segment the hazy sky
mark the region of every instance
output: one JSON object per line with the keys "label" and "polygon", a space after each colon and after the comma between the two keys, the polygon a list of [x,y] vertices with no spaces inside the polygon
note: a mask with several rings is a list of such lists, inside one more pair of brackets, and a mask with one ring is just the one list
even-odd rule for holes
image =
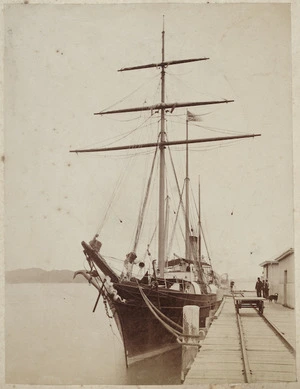
{"label": "hazy sky", "polygon": [[[276,257],[293,245],[293,215],[291,83],[290,6],[286,4],[245,4],[127,5],[11,5],[5,7],[5,101],[5,233],[6,269],[37,267],[48,269],[82,269],[84,259],[80,244],[81,240],[90,240],[101,225],[116,184],[120,184],[112,210],[101,230],[102,253],[122,258],[130,250],[146,173],[151,163],[152,154],[142,153],[133,160],[122,153],[99,155],[78,155],[68,153],[71,149],[106,145],[131,131],[130,135],[115,144],[156,141],[158,116],[148,121],[149,113],[109,117],[99,117],[92,114],[121,101],[116,107],[128,107],[159,102],[159,69],[119,73],[116,69],[160,61],[162,18],[165,14],[166,60],[209,56],[209,61],[167,68],[167,102],[228,98],[236,101],[232,104],[191,109],[194,113],[203,114],[202,128],[191,125],[191,137],[230,135],[234,133],[261,133],[262,137],[223,144],[192,146],[191,151],[191,180],[196,194],[198,175],[201,175],[201,191],[202,221],[214,266],[219,273],[228,272],[233,277],[256,277],[261,271],[259,263]],[[168,137],[173,140],[184,138],[184,109],[176,109],[168,118]],[[174,149],[173,154],[183,173],[183,152],[181,147]],[[147,125],[133,132],[145,120]]]}

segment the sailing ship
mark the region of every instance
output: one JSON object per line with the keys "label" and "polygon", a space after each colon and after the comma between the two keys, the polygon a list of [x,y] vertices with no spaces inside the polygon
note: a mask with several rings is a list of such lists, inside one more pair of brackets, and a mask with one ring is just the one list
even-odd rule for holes
{"label": "sailing ship", "polygon": [[[167,67],[176,65],[209,60],[206,57],[174,60],[165,60],[165,34],[164,27],[161,35],[162,53],[161,62],[124,68],[120,69],[121,72],[154,68],[160,70],[160,101],[153,105],[144,105],[137,107],[96,112],[95,115],[107,115],[147,111],[151,116],[155,113],[159,115],[160,121],[159,137],[156,142],[88,149],[70,150],[74,153],[88,153],[113,152],[119,150],[133,151],[148,148],[154,149],[154,155],[144,200],[140,209],[133,247],[124,260],[123,271],[116,271],[101,251],[102,243],[97,233],[89,242],[82,241],[83,251],[90,270],[78,270],[73,277],[81,274],[97,289],[98,293],[93,312],[102,296],[107,315],[114,318],[123,340],[127,365],[143,359],[168,351],[182,343],[183,308],[187,305],[195,305],[200,307],[200,317],[199,328],[203,327],[210,311],[218,308],[222,298],[220,291],[228,286],[228,277],[219,277],[212,267],[210,260],[205,260],[202,253],[203,232],[201,226],[200,203],[200,194],[197,211],[198,225],[197,233],[190,227],[189,176],[188,153],[190,144],[256,137],[260,134],[250,134],[198,139],[189,139],[188,132],[189,121],[196,119],[190,112],[186,110],[186,139],[172,141],[168,140],[166,130],[166,114],[172,114],[182,108],[230,103],[234,100],[215,100],[192,102],[166,102],[165,84]],[[186,168],[184,182],[185,196],[176,181],[179,196],[177,214],[182,210],[185,226],[184,237],[185,255],[175,255],[170,259],[167,254],[170,239],[168,235],[168,203],[166,193],[166,151],[175,145],[185,145]],[[150,190],[154,164],[157,154],[159,154],[158,227],[157,259],[152,256],[148,245],[146,249],[150,265],[146,271],[145,261],[139,259],[136,254]],[[135,266],[140,271],[145,270],[139,278],[134,271]]]}

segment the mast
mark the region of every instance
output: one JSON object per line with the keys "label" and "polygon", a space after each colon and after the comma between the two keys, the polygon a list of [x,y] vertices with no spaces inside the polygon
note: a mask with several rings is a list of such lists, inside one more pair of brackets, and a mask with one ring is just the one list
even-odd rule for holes
{"label": "mast", "polygon": [[[201,261],[201,206],[200,189],[200,176],[198,176],[198,250],[199,264]],[[200,265],[201,267],[201,264]]]}
{"label": "mast", "polygon": [[185,257],[186,259],[190,259],[190,254],[189,249],[190,245],[189,238],[190,233],[189,232],[189,170],[188,141],[188,114],[186,114],[186,164],[186,168],[185,189],[186,190],[185,197],[186,201],[185,208],[186,215],[185,222]]}
{"label": "mast", "polygon": [[[165,112],[163,107],[161,110],[161,120],[160,143],[160,167],[159,190],[159,217],[158,240],[158,262],[159,276],[162,277],[164,276],[165,258],[165,220],[164,222],[165,213],[164,209],[165,203],[165,144],[164,146],[165,138]],[[162,107],[165,102],[165,74],[164,55],[165,49],[164,45],[165,41],[164,20],[163,20],[162,43],[162,55],[161,78],[161,101]]]}
{"label": "mast", "polygon": [[170,198],[167,194],[166,200],[166,204],[165,219],[165,251],[166,255],[165,262],[167,262],[169,258],[167,257],[168,253],[167,250],[168,244],[169,228],[169,224],[170,206]]}

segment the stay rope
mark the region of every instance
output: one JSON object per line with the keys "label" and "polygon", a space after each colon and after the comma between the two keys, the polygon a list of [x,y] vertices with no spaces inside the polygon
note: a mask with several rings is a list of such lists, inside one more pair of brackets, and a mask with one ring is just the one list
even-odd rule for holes
{"label": "stay rope", "polygon": [[186,218],[186,214],[182,198],[182,194],[180,189],[178,179],[175,168],[174,162],[172,156],[170,147],[168,147],[169,155],[173,171],[176,185],[179,196],[180,204],[184,213],[184,214]]}
{"label": "stay rope", "polygon": [[144,255],[144,261],[146,257],[148,254],[151,258],[151,254],[149,250],[150,246],[152,243],[156,233],[158,225],[158,223],[157,221],[153,232],[149,242],[147,246],[147,248]]}
{"label": "stay rope", "polygon": [[[210,253],[208,247],[207,241],[204,233],[204,229],[203,231],[201,220],[200,221],[200,232],[202,236],[205,246],[208,258],[210,262],[211,265],[211,258]],[[195,207],[197,208],[195,199],[193,191],[192,190],[192,195],[194,202]],[[199,211],[197,211],[198,217],[199,219]]]}
{"label": "stay rope", "polygon": [[[178,219],[178,215],[180,207],[181,206],[184,216],[186,222],[187,220],[187,216],[183,201],[183,192],[185,184],[184,185],[182,190],[180,190],[178,179],[176,172],[174,163],[170,147],[168,147],[169,155],[172,167],[176,185],[179,196],[179,203],[176,220]],[[184,234],[182,229],[180,226],[181,233],[183,238],[184,238]],[[175,229],[173,225],[173,234],[175,233]]]}
{"label": "stay rope", "polygon": [[133,248],[133,252],[136,252],[136,250],[139,240],[142,228],[144,216],[149,196],[151,183],[152,183],[153,174],[158,148],[159,147],[156,147],[154,155],[152,162],[150,173],[148,180],[148,182],[146,188],[146,192],[142,206],[141,206],[139,214],[137,227],[134,242]]}
{"label": "stay rope", "polygon": [[[179,201],[178,207],[176,213],[175,221],[173,225],[172,232],[171,234],[169,243],[167,251],[167,258],[169,257],[173,243],[174,238],[175,234],[176,227],[178,219],[181,203]],[[183,194],[184,188],[184,183],[182,189],[182,190],[180,194],[181,199]]]}
{"label": "stay rope", "polygon": [[103,109],[101,112],[103,112],[103,113],[108,110],[114,107],[120,103],[123,102],[135,93],[146,85],[153,81],[154,78],[158,78],[159,77],[157,74],[154,76],[150,77],[147,81],[142,84],[137,88],[131,92],[127,95],[122,98],[118,101],[111,105]]}

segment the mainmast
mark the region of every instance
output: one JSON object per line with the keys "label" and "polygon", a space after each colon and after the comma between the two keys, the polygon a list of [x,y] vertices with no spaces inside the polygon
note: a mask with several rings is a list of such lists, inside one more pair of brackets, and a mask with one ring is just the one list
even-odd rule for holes
{"label": "mainmast", "polygon": [[[165,261],[165,219],[165,178],[165,144],[164,146],[165,138],[165,109],[163,108],[161,110],[161,119],[160,142],[160,167],[159,190],[159,215],[158,238],[158,262],[159,276],[163,277],[164,273]],[[163,107],[165,101],[165,66],[164,62],[165,50],[164,43],[165,45],[165,41],[164,20],[163,22],[162,41],[161,82],[161,103]]]}
{"label": "mainmast", "polygon": [[186,259],[190,259],[190,230],[189,223],[190,225],[189,218],[189,166],[188,145],[188,113],[186,113],[186,167],[185,188],[185,198],[186,202],[185,203],[185,214],[186,212],[185,221],[185,231],[186,229],[185,236],[185,257]]}

